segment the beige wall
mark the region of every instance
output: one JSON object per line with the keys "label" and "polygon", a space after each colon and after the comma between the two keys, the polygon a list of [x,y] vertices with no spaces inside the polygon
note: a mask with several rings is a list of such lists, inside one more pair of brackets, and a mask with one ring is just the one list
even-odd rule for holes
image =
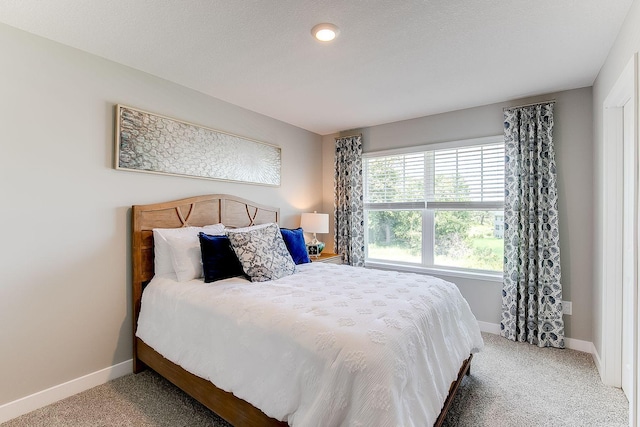
{"label": "beige wall", "polygon": [[[558,172],[562,275],[564,299],[573,302],[573,316],[565,316],[566,337],[588,341],[592,339],[591,323],[592,293],[593,235],[592,194],[593,178],[592,97],[591,88],[582,88],[548,95],[457,111],[345,132],[344,134],[363,133],[364,152],[369,152],[441,142],[498,135],[503,133],[503,107],[556,99],[554,137]],[[479,321],[499,323],[501,307],[501,282],[465,279],[441,276],[446,279],[456,283],[467,300]],[[333,147],[335,134],[323,137],[323,168],[325,178],[323,182],[324,208],[332,206],[332,181],[327,176],[333,177]]]}
{"label": "beige wall", "polygon": [[[129,206],[211,193],[231,193],[268,205],[281,207],[283,226],[299,226],[299,212],[322,208],[321,157],[321,137],[317,135],[212,98],[180,86],[82,52],[0,25],[0,115],[1,143],[0,192],[2,199],[0,218],[3,230],[0,268],[0,405],[130,359],[131,355]],[[278,188],[113,170],[114,106],[117,102],[282,146],[282,186]]]}
{"label": "beige wall", "polygon": [[603,153],[607,148],[603,140],[603,103],[623,70],[634,54],[640,51],[640,0],[635,0],[632,4],[624,23],[612,48],[593,86],[594,147],[595,154],[593,167],[595,171],[594,192],[595,233],[594,238],[595,255],[592,272],[594,279],[594,295],[592,308],[593,314],[593,342],[598,353],[602,355],[602,302],[601,261],[604,256],[601,249],[603,241],[602,228],[602,208],[603,174],[600,162]]}

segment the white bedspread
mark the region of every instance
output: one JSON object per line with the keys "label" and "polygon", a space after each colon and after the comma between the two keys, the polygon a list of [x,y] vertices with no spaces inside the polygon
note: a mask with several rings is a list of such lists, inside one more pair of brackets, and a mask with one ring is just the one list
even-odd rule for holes
{"label": "white bedspread", "polygon": [[275,281],[258,283],[232,279],[206,284],[201,280],[180,283],[164,278],[154,278],[143,293],[137,336],[174,363],[249,402],[271,417],[286,421],[292,426],[433,426],[464,359],[483,348],[483,343],[477,321],[455,285],[430,276],[373,270],[323,263],[299,265],[295,274]]}

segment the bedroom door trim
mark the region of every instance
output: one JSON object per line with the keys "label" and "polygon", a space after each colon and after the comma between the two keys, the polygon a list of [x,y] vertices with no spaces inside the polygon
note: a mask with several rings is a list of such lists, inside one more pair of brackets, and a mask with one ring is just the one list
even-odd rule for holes
{"label": "bedroom door trim", "polygon": [[636,426],[640,412],[638,394],[638,354],[640,356],[638,314],[639,299],[638,284],[638,186],[638,57],[637,52],[628,63],[603,103],[603,120],[604,140],[602,158],[603,185],[602,190],[602,249],[601,268],[602,300],[602,351],[600,375],[605,384],[621,388],[622,380],[622,346],[623,320],[622,316],[623,270],[623,260],[624,176],[624,154],[625,150],[624,125],[624,105],[633,108],[632,138],[627,138],[627,144],[634,144],[630,148],[635,154],[632,173],[635,178],[634,183],[633,201],[629,206],[629,214],[633,215],[632,244],[634,253],[631,325],[624,325],[631,328],[632,346],[632,377],[631,392],[629,396],[629,426]]}

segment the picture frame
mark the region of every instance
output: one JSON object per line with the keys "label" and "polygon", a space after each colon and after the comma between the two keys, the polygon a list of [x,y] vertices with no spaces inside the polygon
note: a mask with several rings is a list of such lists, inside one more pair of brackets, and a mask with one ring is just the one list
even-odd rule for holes
{"label": "picture frame", "polygon": [[248,138],[123,105],[116,104],[115,169],[122,170],[254,184],[280,187],[282,154],[280,147]]}

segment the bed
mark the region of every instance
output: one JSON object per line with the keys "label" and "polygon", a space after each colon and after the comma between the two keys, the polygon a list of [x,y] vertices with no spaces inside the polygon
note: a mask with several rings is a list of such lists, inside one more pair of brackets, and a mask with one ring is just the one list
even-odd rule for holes
{"label": "bed", "polygon": [[[427,276],[375,271],[345,266],[315,263],[296,266],[296,273],[283,279],[256,284],[229,279],[204,286],[201,280],[177,284],[163,277],[154,277],[154,252],[153,229],[198,226],[221,223],[230,229],[279,222],[280,210],[228,195],[207,195],[162,203],[132,206],[133,348],[134,373],[150,367],[234,426],[278,426],[295,425],[356,425],[368,416],[380,421],[378,425],[442,425],[449,407],[464,376],[469,373],[472,354],[483,347],[476,320],[454,286]],[[406,345],[413,352],[405,359],[396,355],[407,351],[393,340],[412,328],[411,307],[402,305],[409,301],[421,310],[428,300],[455,300],[457,305],[445,306],[427,323],[441,323],[430,339],[419,345]],[[348,328],[365,321],[382,326],[369,328],[364,335],[369,376],[388,377],[402,392],[360,385],[360,371],[364,371],[363,352],[354,351],[359,341],[326,326],[332,324]],[[243,359],[252,344],[259,345],[261,362],[245,362],[241,369],[222,366],[232,359]],[[369,349],[388,341],[394,343],[392,352],[379,352],[394,362],[388,373]],[[204,322],[206,314],[200,310],[200,301],[217,298],[223,312],[210,315],[220,323]],[[371,308],[349,316],[350,299],[361,299]],[[211,359],[198,354],[190,342],[206,340]],[[424,374],[414,375],[411,360],[427,358],[431,359],[424,366]],[[303,322],[294,311],[305,307],[296,297],[305,298],[310,304]],[[176,313],[179,299],[195,317]],[[232,336],[239,336],[243,351],[234,350]],[[390,307],[398,307],[399,317],[384,316]],[[423,389],[429,389],[425,402],[406,403],[423,397]],[[461,312],[465,325],[441,319],[458,319]],[[270,314],[267,322],[257,317],[263,310]],[[320,374],[316,375],[313,366],[328,366]],[[423,295],[421,288],[433,289],[433,295]],[[388,283],[403,282],[389,292]],[[203,323],[209,324],[198,334],[193,333]],[[276,365],[286,367],[285,373],[277,373]],[[336,310],[336,319],[330,317],[322,317]],[[145,311],[140,315],[144,291]],[[369,415],[357,414],[356,406]],[[245,317],[233,319],[239,311]],[[247,330],[261,328],[252,335]],[[396,406],[412,406],[409,411]],[[331,283],[327,277],[338,277]],[[325,396],[315,400],[308,397]]]}

